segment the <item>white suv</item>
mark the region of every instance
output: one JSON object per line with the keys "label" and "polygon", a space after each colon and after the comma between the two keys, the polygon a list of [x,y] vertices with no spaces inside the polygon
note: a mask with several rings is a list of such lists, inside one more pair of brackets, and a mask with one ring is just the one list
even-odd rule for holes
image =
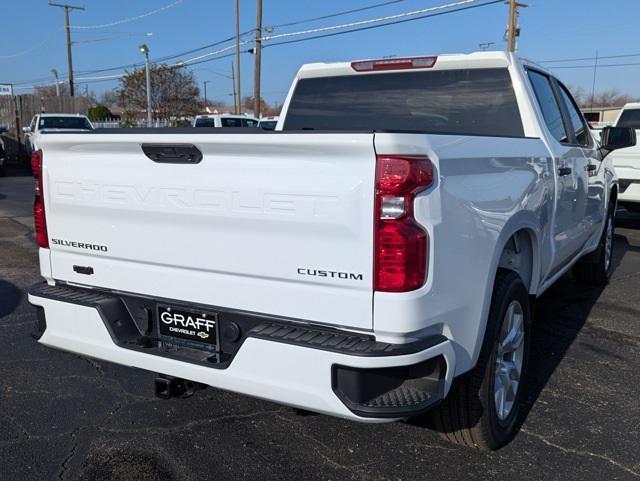
{"label": "white suv", "polygon": [[193,127],[227,128],[232,127],[247,127],[254,128],[258,127],[259,120],[255,118],[244,115],[222,114],[213,114],[211,115],[198,115],[194,120]]}

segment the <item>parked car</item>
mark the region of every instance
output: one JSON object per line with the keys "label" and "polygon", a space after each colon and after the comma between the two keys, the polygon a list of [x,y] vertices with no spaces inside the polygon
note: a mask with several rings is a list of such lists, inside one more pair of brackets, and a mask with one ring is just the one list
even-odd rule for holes
{"label": "parked car", "polygon": [[213,114],[209,115],[199,115],[195,117],[193,124],[194,127],[213,127],[217,128],[228,127],[250,127],[254,128],[258,126],[258,119],[244,115],[222,114]]}
{"label": "parked car", "polygon": [[44,134],[33,161],[38,187],[34,209],[43,283],[33,287],[28,298],[38,309],[37,337],[43,345],[159,373],[155,393],[165,398],[187,394],[201,383],[316,412],[372,423],[418,417],[430,410],[436,426],[453,442],[484,449],[500,448],[516,434],[529,373],[532,301],[570,269],[580,282],[604,285],[612,272],[613,216],[619,192],[609,151],[635,144],[635,131],[619,127],[605,128],[598,146],[567,88],[549,72],[505,52],[478,53],[304,65],[296,76],[283,108],[282,132],[211,133],[120,130],[82,135]]}
{"label": "parked car", "polygon": [[[637,145],[632,147],[617,150],[612,156],[614,166],[619,177],[620,190],[619,197],[619,203],[627,209],[633,212],[640,212],[640,146]],[[637,134],[640,129],[640,103],[628,103],[622,109],[615,123],[619,127],[626,127],[634,129]]]}
{"label": "parked car", "polygon": [[26,154],[30,157],[34,151],[38,149],[38,143],[37,139],[39,134],[44,131],[78,131],[78,132],[95,130],[89,119],[85,115],[73,114],[47,113],[49,114],[38,114],[33,117],[29,125],[23,128],[24,137],[23,141]]}
{"label": "parked car", "polygon": [[275,130],[276,128],[279,117],[277,116],[267,116],[269,117],[264,117],[260,119],[259,124],[258,126],[264,130]]}

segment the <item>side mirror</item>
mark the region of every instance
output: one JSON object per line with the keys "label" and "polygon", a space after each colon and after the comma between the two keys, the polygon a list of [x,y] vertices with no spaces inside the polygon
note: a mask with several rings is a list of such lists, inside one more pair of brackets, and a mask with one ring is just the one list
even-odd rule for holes
{"label": "side mirror", "polygon": [[23,134],[24,133],[29,133],[31,132],[31,128],[27,126],[28,127],[22,127]]}
{"label": "side mirror", "polygon": [[608,153],[614,150],[630,147],[636,145],[636,133],[635,129],[628,127],[603,127],[600,137],[601,143],[601,149]]}

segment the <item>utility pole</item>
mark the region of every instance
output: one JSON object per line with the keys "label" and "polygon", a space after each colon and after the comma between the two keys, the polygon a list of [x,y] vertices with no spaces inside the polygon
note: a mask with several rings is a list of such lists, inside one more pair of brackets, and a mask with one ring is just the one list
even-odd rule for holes
{"label": "utility pole", "polygon": [[241,114],[241,98],[240,75],[240,32],[239,9],[239,0],[235,0],[236,31],[236,65],[237,71],[235,75],[235,89],[237,92],[237,97],[235,109],[237,114]]}
{"label": "utility pole", "polygon": [[237,107],[237,95],[235,79],[235,74],[234,63],[235,62],[231,61],[231,75],[233,87],[234,111]]}
{"label": "utility pole", "polygon": [[63,8],[65,13],[65,18],[66,40],[67,46],[68,68],[69,87],[70,91],[70,96],[74,96],[73,64],[72,57],[72,49],[71,34],[69,16],[69,10],[79,10],[83,11],[86,9],[83,7],[66,4],[59,4],[50,2],[48,6]]}
{"label": "utility pole", "polygon": [[54,78],[55,83],[56,95],[58,97],[60,97],[60,90],[58,73],[56,69],[54,68],[50,70]]}
{"label": "utility pole", "polygon": [[260,90],[261,82],[261,55],[262,39],[261,41],[262,33],[262,0],[257,0],[257,13],[256,20],[255,41],[254,52],[255,56],[254,73],[254,116],[259,119],[261,115],[261,94]]}
{"label": "utility pole", "polygon": [[591,97],[591,109],[593,109],[594,103],[595,92],[596,82],[597,70],[598,66],[599,54],[596,50],[595,57],[592,86]]}
{"label": "utility pole", "polygon": [[509,17],[507,33],[508,49],[509,52],[516,52],[516,40],[520,33],[520,30],[518,26],[518,7],[526,8],[528,5],[516,2],[518,0],[508,0],[509,8]]}

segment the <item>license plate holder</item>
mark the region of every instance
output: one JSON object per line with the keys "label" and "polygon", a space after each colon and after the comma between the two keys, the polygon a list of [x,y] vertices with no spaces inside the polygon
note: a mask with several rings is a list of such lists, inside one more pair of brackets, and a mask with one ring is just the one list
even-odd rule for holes
{"label": "license plate holder", "polygon": [[219,327],[218,316],[217,312],[164,304],[157,304],[157,329],[159,338],[169,343],[186,345],[195,348],[218,351],[218,333]]}

